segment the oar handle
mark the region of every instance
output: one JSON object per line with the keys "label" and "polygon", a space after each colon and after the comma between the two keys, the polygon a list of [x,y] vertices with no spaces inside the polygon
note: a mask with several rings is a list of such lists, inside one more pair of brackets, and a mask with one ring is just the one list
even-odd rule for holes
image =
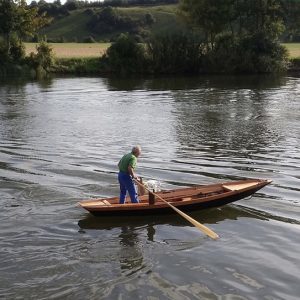
{"label": "oar handle", "polygon": [[192,224],[203,232],[211,238],[213,239],[217,239],[220,237],[216,233],[204,225],[200,223],[180,210],[164,199],[154,192],[150,190],[144,185],[134,178],[133,180],[139,185],[144,187],[147,191],[151,193],[156,197],[161,200],[169,206],[187,220]]}

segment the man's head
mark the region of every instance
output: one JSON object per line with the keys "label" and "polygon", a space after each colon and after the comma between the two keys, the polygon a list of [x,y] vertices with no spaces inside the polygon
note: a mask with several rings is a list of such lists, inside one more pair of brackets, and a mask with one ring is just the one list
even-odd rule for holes
{"label": "man's head", "polygon": [[141,153],[141,148],[138,144],[136,147],[135,145],[132,149],[132,154],[136,156],[137,157],[139,157]]}

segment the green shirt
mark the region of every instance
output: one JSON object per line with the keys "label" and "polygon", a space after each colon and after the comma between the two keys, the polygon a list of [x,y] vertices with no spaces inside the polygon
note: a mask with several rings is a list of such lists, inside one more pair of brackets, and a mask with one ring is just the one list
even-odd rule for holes
{"label": "green shirt", "polygon": [[135,169],[137,161],[137,158],[131,153],[127,153],[129,154],[124,155],[120,161],[119,164],[119,170],[122,172],[128,173],[128,167],[130,166],[134,169]]}

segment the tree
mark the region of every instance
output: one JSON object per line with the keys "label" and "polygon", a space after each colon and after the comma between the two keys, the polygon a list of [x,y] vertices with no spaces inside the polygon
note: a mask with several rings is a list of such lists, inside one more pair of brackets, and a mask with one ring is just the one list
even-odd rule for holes
{"label": "tree", "polygon": [[244,11],[243,12],[245,21],[243,25],[243,29],[252,35],[258,32],[262,32],[272,39],[277,39],[282,32],[284,31],[283,12],[280,0],[251,0],[253,1],[240,0],[240,2],[244,2],[243,7]]}
{"label": "tree", "polygon": [[232,35],[254,34],[258,32],[263,32],[272,38],[276,39],[283,32],[284,28],[282,7],[280,0],[195,0],[181,0],[180,5],[180,14],[188,23],[202,31],[206,40],[211,46],[212,49],[215,44],[216,37],[225,32],[231,32]]}
{"label": "tree", "polygon": [[232,30],[232,23],[235,17],[234,4],[235,0],[182,0],[179,7],[180,9],[180,16],[189,24],[193,27],[200,30],[204,36],[208,46],[212,48],[214,47],[216,36],[222,32],[228,30]]}
{"label": "tree", "polygon": [[0,0],[0,31],[3,35],[6,43],[7,53],[8,55],[10,52],[12,35],[15,35],[20,41],[26,36],[33,36],[38,30],[40,28],[49,23],[51,21],[44,14],[40,16],[38,13],[38,7],[28,7],[25,0],[20,0],[16,2],[12,0]]}
{"label": "tree", "polygon": [[3,35],[6,43],[6,52],[9,53],[10,47],[10,41],[12,32],[14,31],[17,26],[17,24],[19,21],[17,15],[17,6],[13,1],[7,0],[1,0],[0,5],[0,31]]}
{"label": "tree", "polygon": [[78,1],[74,0],[67,0],[65,4],[65,7],[69,10],[74,10],[78,9],[80,5]]}
{"label": "tree", "polygon": [[147,44],[147,51],[150,61],[151,68],[154,73],[174,74],[179,73],[197,73],[201,67],[202,51],[201,44],[194,35],[178,34],[165,34],[157,35],[152,37]]}
{"label": "tree", "polygon": [[141,73],[145,71],[146,66],[145,51],[143,46],[135,42],[134,39],[126,34],[121,34],[118,38],[116,42],[111,45],[108,49],[105,55],[101,58],[102,62],[107,65],[108,71],[120,74],[122,75],[134,73]]}
{"label": "tree", "polygon": [[211,71],[228,72],[275,72],[286,68],[287,55],[283,48],[279,43],[279,38],[284,30],[284,25],[282,0],[181,0],[180,5],[180,14],[188,23],[201,32],[207,46],[206,53],[206,68]]}
{"label": "tree", "polygon": [[283,8],[283,12],[284,22],[286,27],[285,38],[288,41],[300,42],[300,1],[292,0],[281,0],[281,5]]}

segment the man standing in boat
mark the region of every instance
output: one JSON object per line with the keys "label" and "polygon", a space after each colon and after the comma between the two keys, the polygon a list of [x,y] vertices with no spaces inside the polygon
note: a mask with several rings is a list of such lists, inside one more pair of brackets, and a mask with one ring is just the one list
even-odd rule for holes
{"label": "man standing in boat", "polygon": [[121,159],[118,164],[119,170],[118,178],[120,185],[120,204],[124,204],[125,203],[126,193],[128,190],[132,203],[137,203],[139,202],[137,193],[134,184],[133,179],[137,179],[139,178],[135,175],[134,170],[136,168],[137,160],[141,153],[141,147],[139,146],[134,146],[132,149],[131,153],[124,155]]}

